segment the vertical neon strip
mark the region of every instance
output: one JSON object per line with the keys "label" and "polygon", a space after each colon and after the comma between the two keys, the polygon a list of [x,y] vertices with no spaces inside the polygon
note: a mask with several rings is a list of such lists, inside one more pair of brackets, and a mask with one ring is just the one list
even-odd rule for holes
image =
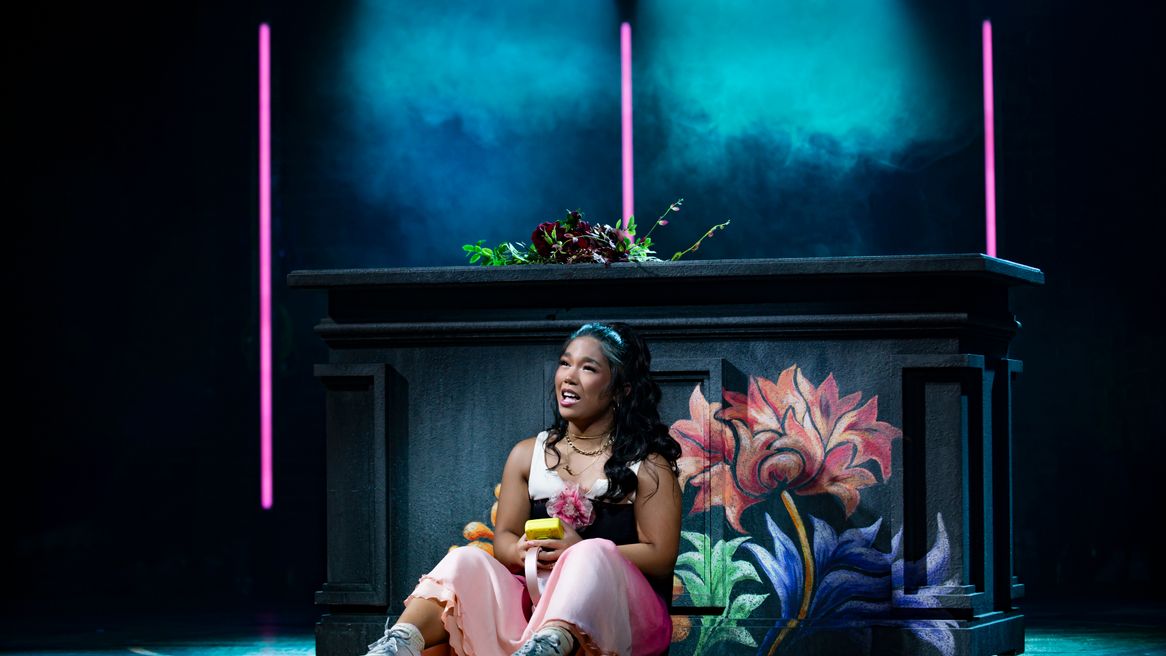
{"label": "vertical neon strip", "polygon": [[990,20],[984,20],[982,24],[983,88],[984,117],[985,165],[986,238],[986,254],[996,258],[996,177],[994,123],[994,97],[992,35]]}
{"label": "vertical neon strip", "polygon": [[634,213],[632,112],[631,24],[625,21],[620,28],[621,54],[621,108],[622,130],[622,201],[623,227],[626,231],[629,219]]}
{"label": "vertical neon strip", "polygon": [[259,27],[259,229],[260,377],[261,497],[262,509],[270,509],[273,504],[273,488],[272,337],[271,314],[271,151],[270,62],[270,27],[262,23]]}

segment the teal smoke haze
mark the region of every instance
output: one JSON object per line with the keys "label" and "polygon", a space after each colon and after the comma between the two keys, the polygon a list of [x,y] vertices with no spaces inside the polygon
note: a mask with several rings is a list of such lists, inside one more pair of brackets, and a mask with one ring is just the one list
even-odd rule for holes
{"label": "teal smoke haze", "polygon": [[[953,99],[922,38],[924,29],[898,1],[840,0],[832,2],[748,2],[741,0],[686,3],[682,12],[669,2],[643,2],[638,9],[639,92],[654,98],[672,159],[721,162],[726,143],[742,134],[778,134],[790,143],[789,157],[830,158],[832,163],[844,167],[860,155],[891,159],[917,143],[949,139],[953,125]],[[814,137],[827,135],[835,145],[826,152],[816,145]]]}
{"label": "teal smoke haze", "polygon": [[[948,15],[918,14],[904,2],[859,0],[764,2],[730,0],[675,3],[647,0],[636,5],[637,208],[660,206],[675,194],[690,199],[686,205],[706,223],[731,217],[735,224],[705,250],[710,257],[813,256],[970,249],[963,239],[965,212],[974,211],[977,176],[967,149],[976,136],[977,114],[963,62],[974,66],[976,53],[965,51],[958,3],[951,4]],[[941,193],[934,186],[957,186]]]}
{"label": "teal smoke haze", "polygon": [[560,217],[566,209],[582,208],[594,218],[614,223],[619,201],[619,95],[618,25],[613,2],[562,3],[527,0],[495,3],[447,2],[362,2],[356,12],[339,84],[349,103],[348,136],[354,190],[367,203],[382,210],[383,222],[373,221],[372,230],[431,248],[432,252],[405,254],[408,264],[462,263],[460,244],[475,241],[527,240],[537,222]]}
{"label": "teal smoke haze", "polygon": [[[967,49],[957,8],[937,24],[927,23],[902,3],[858,0],[779,2],[641,0],[635,5],[636,203],[641,225],[678,197],[686,198],[684,210],[659,237],[663,257],[688,245],[707,226],[730,217],[734,224],[699,252],[698,257],[765,257],[975,250],[978,184],[974,82],[967,74],[979,53]],[[526,240],[535,224],[579,207],[594,221],[617,222],[620,190],[618,20],[616,2],[395,2],[366,0],[358,5],[339,50],[344,53],[332,84],[342,106],[332,149],[340,153],[333,176],[360,203],[357,231],[376,246],[366,264],[436,265],[462,263],[462,242]]]}
{"label": "teal smoke haze", "polygon": [[496,146],[515,135],[549,131],[563,121],[571,122],[609,103],[618,90],[612,83],[618,80],[618,54],[609,47],[615,42],[614,9],[608,2],[550,3],[527,0],[498,3],[442,2],[408,3],[366,0],[362,5],[346,70],[360,106],[371,120],[406,118],[427,127],[459,119],[467,135],[485,145]]}

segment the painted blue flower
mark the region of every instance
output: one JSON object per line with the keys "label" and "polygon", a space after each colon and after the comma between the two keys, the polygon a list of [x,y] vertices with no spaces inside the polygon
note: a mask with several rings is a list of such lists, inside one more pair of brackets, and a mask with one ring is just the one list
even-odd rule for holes
{"label": "painted blue flower", "polygon": [[[874,618],[884,625],[892,622],[909,630],[920,639],[932,645],[944,656],[954,653],[954,639],[950,629],[958,625],[954,620],[889,620],[892,608],[938,608],[939,600],[924,593],[903,594],[903,559],[900,551],[901,531],[894,536],[890,553],[879,551],[873,544],[882,523],[881,518],[869,526],[848,529],[839,534],[827,523],[811,516],[814,528],[813,549],[814,566],[817,581],[805,620],[857,620],[853,623],[855,634]],[[751,542],[743,545],[755,558],[780,599],[782,620],[767,633],[758,653],[766,654],[779,634],[797,614],[802,603],[804,566],[798,548],[767,514],[767,527],[774,544],[772,552]],[[950,545],[941,515],[937,515],[938,530],[935,543],[928,552],[926,560],[926,578],[929,585],[950,585]],[[788,636],[783,649],[813,631],[815,623],[808,623]]]}
{"label": "painted blue flower", "polygon": [[[900,608],[941,608],[941,601],[924,589],[908,595],[904,591],[904,561],[901,551],[901,529],[892,539],[892,548],[889,557],[891,565],[892,597],[894,606]],[[927,586],[952,586],[958,584],[958,576],[950,574],[950,562],[951,558],[949,538],[941,514],[937,514],[937,533],[935,543],[926,555],[925,577]],[[951,629],[958,626],[958,622],[951,620],[903,620],[901,625],[909,628],[916,636],[934,646],[943,656],[948,656],[955,651],[954,638]]]}
{"label": "painted blue flower", "polygon": [[[770,581],[780,601],[781,618],[795,618],[802,603],[804,587],[803,566],[798,549],[791,539],[778,527],[770,515],[765,513],[767,527],[775,545],[772,552],[752,542],[747,542],[743,545],[757,560],[760,567]],[[783,628],[785,623],[779,623],[768,631],[759,649],[758,654],[767,654],[771,645]]]}

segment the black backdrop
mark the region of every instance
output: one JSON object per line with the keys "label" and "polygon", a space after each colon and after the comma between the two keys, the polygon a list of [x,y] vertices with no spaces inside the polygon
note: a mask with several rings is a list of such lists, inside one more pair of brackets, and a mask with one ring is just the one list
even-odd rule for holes
{"label": "black backdrop", "polygon": [[[9,346],[15,353],[4,442],[6,606],[13,609],[305,607],[323,576],[322,394],[310,372],[324,352],[310,326],[323,313],[322,299],[277,289],[277,509],[264,514],[258,507],[255,208],[254,26],[272,15],[261,8],[233,3],[76,5],[27,10],[9,24],[6,129],[8,224]],[[1033,599],[1079,594],[1112,599],[1149,594],[1164,583],[1155,542],[1163,410],[1159,193],[1162,187],[1161,56],[1153,44],[1161,11],[1132,2],[1096,4],[1043,1],[992,10],[996,31],[1001,175],[1001,256],[1045,270],[1047,287],[1019,292],[1015,307],[1024,326],[1013,352],[1027,364],[1016,397],[1017,548],[1020,573]],[[278,10],[284,33],[298,30],[306,46],[294,55],[305,68],[326,45],[346,9],[321,3]],[[295,142],[296,128],[284,125],[283,161],[292,167],[314,152]],[[293,254],[280,254],[276,282],[297,263]]]}

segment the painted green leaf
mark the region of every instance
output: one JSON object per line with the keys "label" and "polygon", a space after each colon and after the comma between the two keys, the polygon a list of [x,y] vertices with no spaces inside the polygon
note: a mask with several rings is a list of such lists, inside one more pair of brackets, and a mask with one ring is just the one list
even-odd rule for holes
{"label": "painted green leaf", "polygon": [[[694,652],[695,656],[721,651],[713,646],[718,643],[727,642],[756,647],[755,641],[746,629],[737,626],[737,620],[748,618],[767,598],[769,594],[741,594],[733,598],[732,589],[740,582],[749,580],[761,582],[752,562],[732,559],[739,547],[750,538],[746,536],[712,545],[706,534],[684,531],[681,536],[697,549],[679,555],[675,573],[682,581],[694,604],[702,606],[721,606],[725,610],[718,616],[706,618],[701,623]],[[710,577],[707,581],[703,578],[707,566]]]}
{"label": "painted green leaf", "polygon": [[722,606],[727,604],[733,587],[741,578],[732,576],[737,573],[738,565],[749,565],[744,562],[734,563],[732,557],[741,543],[747,540],[747,536],[727,541],[718,541],[712,550],[711,564],[712,590],[716,605]]}
{"label": "painted green leaf", "polygon": [[725,542],[719,540],[713,549],[713,556],[715,560],[722,562],[726,562],[730,560],[740,545],[745,541],[749,539],[747,535]]}
{"label": "painted green leaf", "polygon": [[741,594],[736,597],[729,608],[727,614],[729,618],[736,619],[743,619],[749,617],[765,600],[770,595],[766,594]]}
{"label": "painted green leaf", "polygon": [[709,537],[703,533],[699,533],[686,531],[681,532],[682,537],[692,544],[703,554],[708,554],[710,550],[710,544]]}
{"label": "painted green leaf", "polygon": [[700,606],[712,606],[708,588],[704,581],[696,573],[686,570],[676,570],[676,574],[682,581],[694,604]]}
{"label": "painted green leaf", "polygon": [[677,558],[676,567],[689,567],[696,571],[703,571],[705,560],[704,556],[696,551],[683,553]]}
{"label": "painted green leaf", "polygon": [[742,627],[734,626],[721,628],[722,641],[729,641],[742,644],[748,647],[757,647],[756,643],[748,630]]}
{"label": "painted green leaf", "polygon": [[731,561],[728,565],[729,570],[726,579],[730,588],[737,583],[746,580],[761,581],[753,564],[747,561]]}

